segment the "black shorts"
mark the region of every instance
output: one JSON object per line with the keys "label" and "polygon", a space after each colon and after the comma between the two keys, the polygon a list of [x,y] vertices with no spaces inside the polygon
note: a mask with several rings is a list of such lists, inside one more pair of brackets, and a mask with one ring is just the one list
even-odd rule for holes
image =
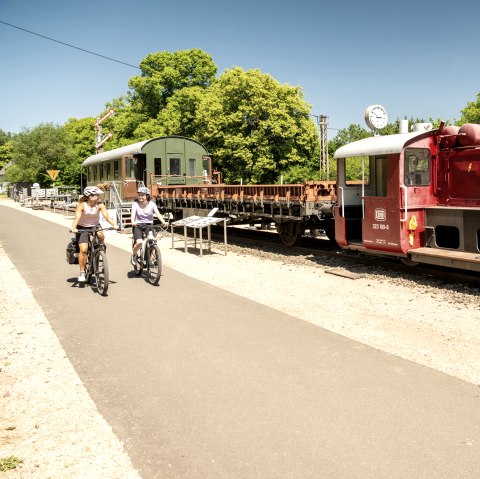
{"label": "black shorts", "polygon": [[79,244],[84,243],[88,243],[88,238],[90,233],[95,231],[96,227],[96,226],[91,227],[87,227],[78,225],[77,228],[78,232],[76,234],[76,239],[78,243]]}
{"label": "black shorts", "polygon": [[139,223],[133,227],[133,232],[134,240],[136,241],[139,239],[143,239],[144,236],[147,236],[148,232],[148,231],[153,230],[153,223]]}

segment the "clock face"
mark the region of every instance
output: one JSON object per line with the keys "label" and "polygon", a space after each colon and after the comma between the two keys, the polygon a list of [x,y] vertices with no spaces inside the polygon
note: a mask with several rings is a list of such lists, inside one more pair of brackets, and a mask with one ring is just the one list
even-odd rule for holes
{"label": "clock face", "polygon": [[367,108],[365,115],[365,119],[368,126],[373,130],[378,130],[382,129],[387,125],[388,121],[387,113],[384,107],[380,105],[372,105]]}

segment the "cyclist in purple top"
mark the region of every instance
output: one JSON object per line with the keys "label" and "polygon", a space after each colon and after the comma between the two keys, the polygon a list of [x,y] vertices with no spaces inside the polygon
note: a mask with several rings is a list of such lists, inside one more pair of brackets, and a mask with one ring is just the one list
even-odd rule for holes
{"label": "cyclist in purple top", "polygon": [[132,265],[136,265],[135,256],[140,254],[143,241],[143,232],[146,235],[153,224],[154,215],[158,218],[163,225],[168,225],[160,213],[155,203],[151,201],[150,190],[144,186],[137,189],[138,197],[132,204],[131,217],[131,222],[133,230],[134,242],[131,260]]}

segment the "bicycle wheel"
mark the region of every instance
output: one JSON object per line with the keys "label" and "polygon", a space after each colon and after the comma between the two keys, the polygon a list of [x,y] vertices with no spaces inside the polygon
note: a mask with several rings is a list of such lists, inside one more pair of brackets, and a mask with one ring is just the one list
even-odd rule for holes
{"label": "bicycle wheel", "polygon": [[149,248],[147,255],[147,279],[149,283],[153,285],[157,285],[160,279],[162,267],[162,262],[160,250],[157,245],[154,245]]}
{"label": "bicycle wheel", "polygon": [[109,272],[106,254],[105,252],[100,250],[96,252],[94,261],[95,263],[94,271],[96,280],[96,287],[99,294],[105,296],[108,290],[109,282]]}

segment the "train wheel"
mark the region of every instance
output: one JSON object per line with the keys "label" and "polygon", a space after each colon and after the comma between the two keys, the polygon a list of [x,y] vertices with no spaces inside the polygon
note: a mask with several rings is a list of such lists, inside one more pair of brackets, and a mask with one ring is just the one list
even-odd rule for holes
{"label": "train wheel", "polygon": [[419,265],[419,262],[413,261],[407,258],[400,258],[401,262],[410,267],[414,267]]}
{"label": "train wheel", "polygon": [[289,222],[277,223],[276,228],[278,232],[283,243],[287,246],[291,247],[298,243],[302,235],[302,231],[300,223],[291,221]]}

